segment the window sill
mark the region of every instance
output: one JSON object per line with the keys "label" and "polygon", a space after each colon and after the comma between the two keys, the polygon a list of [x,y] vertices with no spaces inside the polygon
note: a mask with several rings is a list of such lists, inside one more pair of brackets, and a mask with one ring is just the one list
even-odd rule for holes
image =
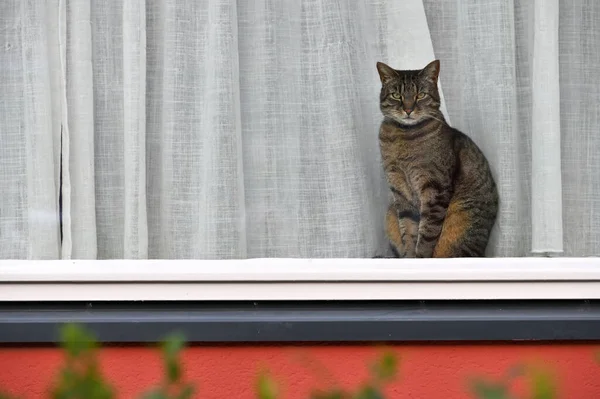
{"label": "window sill", "polygon": [[20,261],[0,261],[0,301],[10,302],[47,301],[285,301],[350,300],[519,300],[600,299],[600,258],[484,258],[436,259],[264,259],[234,260],[194,260]]}

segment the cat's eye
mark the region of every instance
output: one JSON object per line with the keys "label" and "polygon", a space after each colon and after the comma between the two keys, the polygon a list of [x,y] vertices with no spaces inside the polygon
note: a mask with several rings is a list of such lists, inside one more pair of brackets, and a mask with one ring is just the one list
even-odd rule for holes
{"label": "cat's eye", "polygon": [[423,99],[426,95],[426,93],[422,92],[420,93],[418,93],[417,98],[418,99]]}
{"label": "cat's eye", "polygon": [[400,100],[402,96],[398,93],[393,93],[392,92],[391,97],[397,100]]}

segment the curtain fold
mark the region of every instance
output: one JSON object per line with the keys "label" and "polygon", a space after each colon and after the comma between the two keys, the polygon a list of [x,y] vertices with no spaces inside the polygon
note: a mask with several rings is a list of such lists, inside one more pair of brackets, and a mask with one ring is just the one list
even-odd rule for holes
{"label": "curtain fold", "polygon": [[[96,170],[95,163],[97,163],[95,145],[97,134],[102,132],[96,129],[95,100],[94,83],[94,63],[97,59],[97,54],[93,54],[94,47],[90,46],[92,35],[91,3],[87,0],[66,0],[66,75],[65,80],[66,92],[67,120],[62,122],[69,127],[62,132],[69,147],[67,153],[63,153],[63,166],[70,182],[70,195],[62,197],[63,203],[67,203],[70,210],[70,224],[68,233],[72,244],[70,253],[63,252],[64,258],[85,259],[95,259],[98,253],[97,246],[97,224],[96,203],[97,193],[100,197],[103,193],[97,190],[95,180],[99,178],[101,170]],[[123,206],[115,202],[114,206]]]}
{"label": "curtain fold", "polygon": [[373,257],[387,247],[382,225],[389,194],[380,163],[377,133],[381,117],[378,105],[379,81],[374,62],[382,60],[397,68],[420,68],[433,59],[440,59],[445,113],[451,124],[471,136],[489,159],[501,196],[500,212],[488,249],[489,256],[527,256],[538,253],[571,256],[599,255],[600,241],[600,111],[600,4],[591,0],[510,0],[360,0],[351,2],[338,0],[206,0],[198,1],[172,0],[53,0],[46,2],[7,0],[0,7],[0,183],[0,258],[190,258],[207,259],[265,257]]}
{"label": "curtain fold", "polygon": [[559,0],[535,0],[534,5],[533,25],[532,86],[532,155],[532,252],[537,253],[563,253],[563,248],[561,158],[559,48]]}
{"label": "curtain fold", "polygon": [[199,2],[176,2],[148,1],[148,67],[147,98],[150,117],[147,122],[148,169],[147,174],[149,245],[149,256],[155,258],[246,258],[245,206],[241,149],[242,144],[240,115],[237,19],[236,2],[219,0]]}
{"label": "curtain fold", "polygon": [[564,246],[564,256],[579,256],[600,255],[600,106],[600,18],[600,2],[592,0],[559,0],[559,48],[561,127],[561,156]]}
{"label": "curtain fold", "polygon": [[525,256],[531,252],[531,223],[530,190],[531,172],[530,129],[520,111],[531,105],[517,93],[522,89],[528,91],[520,85],[520,65],[517,61],[517,51],[523,38],[515,29],[516,16],[513,2],[502,0],[477,1],[473,0],[449,1],[425,0],[425,5],[435,52],[441,60],[441,76],[447,100],[447,105],[453,126],[468,134],[482,150],[488,159],[500,193],[500,210],[488,247],[488,256]]}
{"label": "curtain fold", "polygon": [[[436,58],[429,28],[426,17],[424,5],[422,0],[407,0],[400,2],[386,2],[387,30],[387,42],[391,44],[388,48],[389,63],[396,69],[420,69]],[[447,122],[451,124],[450,117],[447,112],[441,79],[437,79],[441,101],[441,109]]]}
{"label": "curtain fold", "polygon": [[60,247],[60,239],[58,214],[59,160],[57,156],[60,152],[59,127],[60,118],[51,100],[51,89],[55,87],[54,65],[50,56],[56,44],[47,36],[57,28],[50,19],[45,4],[33,1],[5,1],[0,7],[0,258],[57,259]]}
{"label": "curtain fold", "polygon": [[243,154],[247,217],[248,257],[369,257],[374,255],[383,239],[383,218],[381,214],[384,194],[376,135],[378,122],[377,85],[378,80],[373,60],[381,58],[384,42],[378,37],[381,21],[376,13],[385,14],[384,2],[326,2],[313,0],[297,2],[251,1],[239,3],[239,40]]}
{"label": "curtain fold", "polygon": [[148,255],[148,236],[146,182],[146,30],[146,0],[130,0],[123,3],[123,93],[124,185],[123,257],[127,259],[146,259]]}

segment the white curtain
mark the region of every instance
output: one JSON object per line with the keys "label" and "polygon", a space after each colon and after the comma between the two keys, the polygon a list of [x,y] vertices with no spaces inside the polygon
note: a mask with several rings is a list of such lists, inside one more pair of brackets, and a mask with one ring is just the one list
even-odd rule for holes
{"label": "white curtain", "polygon": [[55,101],[53,94],[60,91],[59,73],[54,62],[58,59],[57,8],[46,6],[42,1],[0,1],[0,258],[20,258],[57,259],[60,252],[59,207],[61,140],[61,103]]}
{"label": "white curtain", "polygon": [[442,61],[441,80],[449,122],[474,138],[488,157],[499,187],[502,207],[489,248],[489,256],[524,256],[541,253],[583,256],[600,254],[600,23],[600,3],[593,0],[422,0],[282,0],[105,0],[57,0],[39,1],[3,0],[0,11],[0,258],[237,258],[260,257],[371,257],[386,247],[382,221],[388,192],[381,169],[377,139],[379,82],[374,62],[383,60],[398,68],[420,68],[435,57]]}

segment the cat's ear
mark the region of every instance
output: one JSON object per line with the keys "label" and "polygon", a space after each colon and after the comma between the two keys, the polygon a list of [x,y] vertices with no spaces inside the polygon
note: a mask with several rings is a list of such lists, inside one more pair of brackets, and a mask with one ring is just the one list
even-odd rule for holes
{"label": "cat's ear", "polygon": [[379,73],[380,79],[382,84],[386,83],[393,78],[398,77],[398,73],[392,68],[385,64],[381,62],[377,62],[377,69]]}
{"label": "cat's ear", "polygon": [[429,79],[434,83],[437,83],[437,80],[439,76],[440,66],[440,62],[439,60],[435,60],[430,63],[422,70],[422,74]]}

